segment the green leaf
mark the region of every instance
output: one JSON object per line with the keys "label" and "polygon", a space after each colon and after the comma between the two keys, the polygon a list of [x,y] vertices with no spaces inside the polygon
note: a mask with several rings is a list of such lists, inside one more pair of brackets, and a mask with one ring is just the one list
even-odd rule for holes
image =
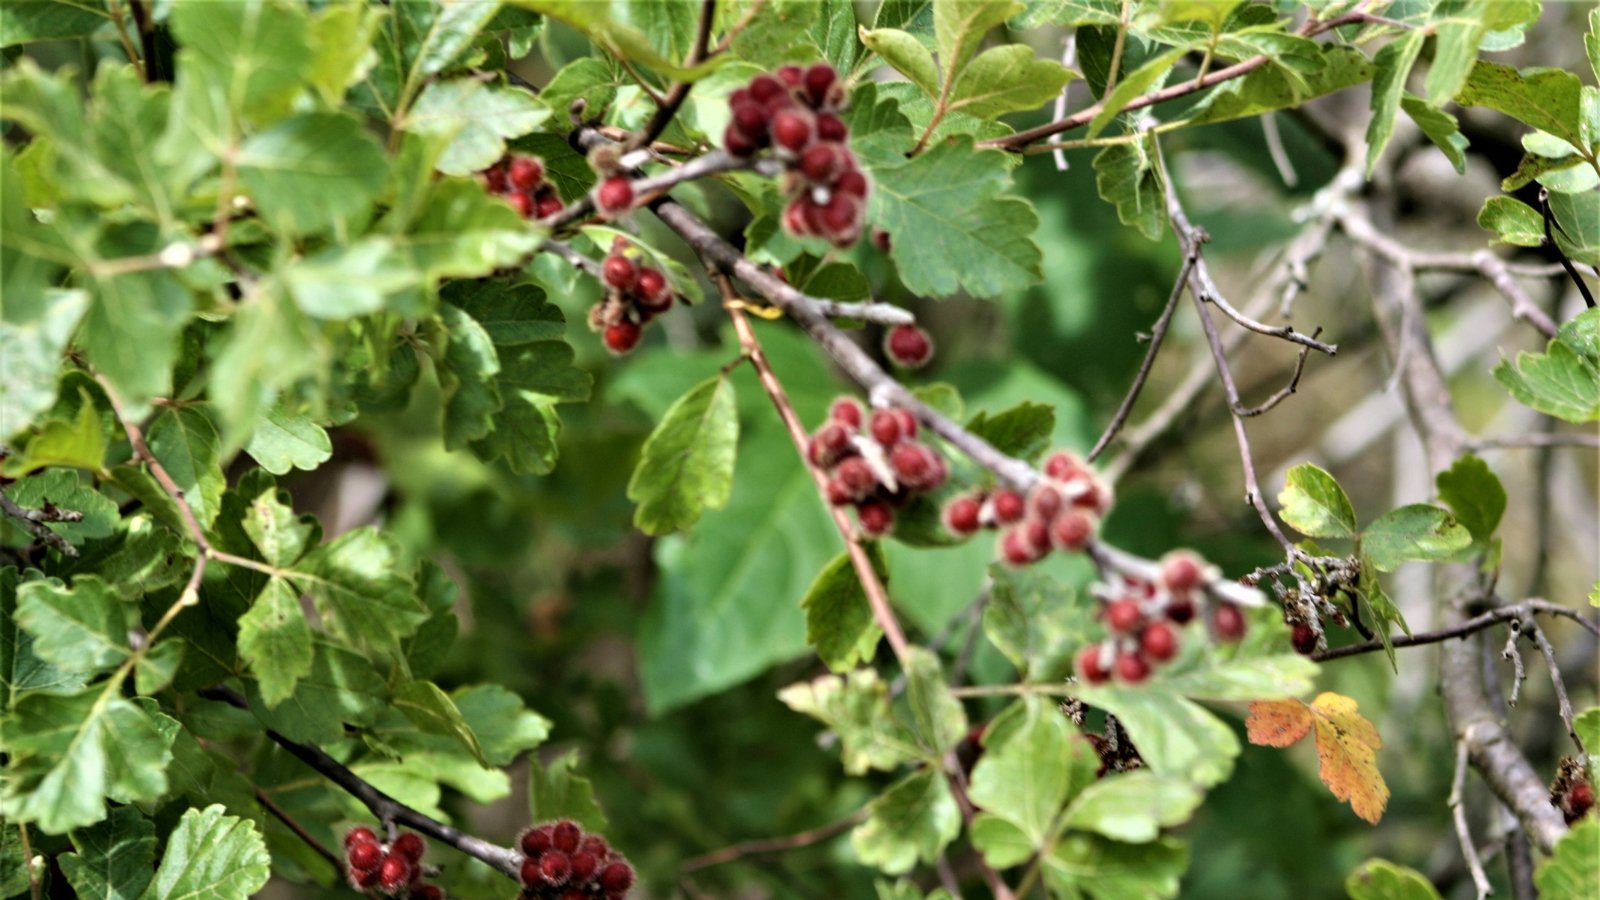
{"label": "green leaf", "polygon": [[1127,76],[1119,80],[1102,102],[1100,110],[1089,124],[1087,136],[1093,138],[1103,131],[1127,105],[1133,99],[1147,93],[1163,82],[1172,68],[1188,51],[1180,47],[1153,57]]}
{"label": "green leaf", "polygon": [[201,810],[192,808],[185,811],[167,841],[162,860],[143,900],[245,900],[266,885],[270,872],[271,859],[262,836],[249,820],[226,815],[223,805],[213,804]]}
{"label": "green leaf", "polygon": [[1183,844],[1172,838],[1141,844],[1127,844],[1076,831],[1067,835],[1041,863],[1046,882],[1057,896],[1086,896],[1095,900],[1122,900],[1126,898],[1170,898],[1178,895],[1179,880],[1188,864],[1188,853]]}
{"label": "green leaf", "polygon": [[1472,543],[1472,537],[1468,529],[1459,524],[1448,511],[1428,504],[1411,504],[1391,511],[1371,524],[1362,532],[1360,545],[1363,552],[1380,571],[1392,571],[1404,561],[1439,561],[1453,558]]}
{"label": "green leaf", "polygon": [[1512,197],[1497,196],[1488,198],[1477,216],[1477,224],[1482,228],[1497,234],[1497,242],[1526,247],[1538,247],[1543,245],[1543,219],[1539,212]]}
{"label": "green leaf", "polygon": [[1022,4],[1004,0],[942,0],[933,5],[933,22],[935,39],[939,54],[943,82],[948,85],[956,80],[956,73],[964,71],[986,33],[1023,9]]}
{"label": "green leaf", "polygon": [[324,622],[334,634],[380,649],[392,650],[428,616],[426,611],[414,596],[412,583],[392,539],[374,528],[366,527],[349,531],[308,554],[289,576],[313,598]]}
{"label": "green leaf", "polygon": [[209,416],[198,406],[178,406],[165,409],[149,428],[147,439],[150,449],[182,492],[201,524],[208,527],[218,513],[226,481],[221,466],[220,437]]}
{"label": "green leaf", "polygon": [[380,144],[351,116],[327,113],[305,113],[284,121],[244,142],[237,161],[239,179],[268,223],[296,235],[317,234],[334,227],[347,226],[365,215],[387,180],[388,160]]}
{"label": "green leaf", "polygon": [[287,580],[274,576],[256,598],[248,611],[238,619],[237,647],[240,657],[248,663],[258,680],[262,701],[269,707],[275,707],[293,695],[299,680],[311,673],[314,655],[311,630],[301,607],[298,594]]}
{"label": "green leaf", "polygon": [[[875,621],[864,590],[848,553],[843,553],[830,562],[819,574],[800,603],[806,614],[807,642],[814,647],[825,664],[833,671],[845,671],[860,662],[871,662],[883,633]],[[881,580],[886,580],[887,573],[879,550],[874,545],[868,552]]]}
{"label": "green leaf", "polygon": [[905,658],[905,672],[907,679],[907,694],[913,732],[925,751],[925,758],[936,765],[961,739],[967,731],[967,719],[961,703],[952,693],[944,677],[938,656],[931,651],[918,647],[910,647]]}
{"label": "green leaf", "polygon": [[1366,130],[1367,154],[1367,174],[1369,178],[1392,135],[1397,113],[1404,95],[1407,78],[1426,39],[1426,33],[1420,29],[1407,33],[1384,46],[1374,57],[1375,71],[1371,96],[1372,117]]}
{"label": "green leaf", "polygon": [[1287,473],[1285,487],[1278,497],[1280,516],[1284,522],[1309,537],[1353,539],[1357,531],[1356,519],[1352,504],[1342,488],[1330,474],[1313,464],[1305,463],[1294,467]]}
{"label": "green leaf", "polygon": [[402,246],[412,252],[413,264],[427,282],[434,279],[481,277],[499,268],[512,266],[537,247],[542,238],[502,199],[490,196],[476,180],[447,178],[436,181],[417,209],[393,208],[383,224]]}
{"label": "green leaf", "polygon": [[389,691],[384,679],[365,656],[322,638],[313,638],[313,658],[311,671],[296,682],[291,696],[273,708],[266,705],[258,678],[247,680],[245,686],[252,712],[260,722],[294,740],[324,746],[344,737],[347,726],[372,725],[389,706]]}
{"label": "green leaf", "polygon": [[[119,517],[117,504],[108,497],[93,489],[87,481],[74,471],[57,468],[52,468],[9,485],[6,492],[12,501],[25,508],[41,508],[50,505],[80,513],[83,520],[75,522],[45,522],[49,529],[77,546],[87,539],[107,537],[113,533]],[[12,528],[6,519],[0,518],[0,526]]]}
{"label": "green leaf", "polygon": [[108,21],[109,15],[103,8],[103,4],[91,1],[82,3],[12,3],[0,8],[0,48],[32,42],[81,38],[92,34]]}
{"label": "green leaf", "polygon": [[[76,414],[70,422],[64,418],[52,418],[43,423],[36,434],[29,440],[19,459],[9,460],[8,471],[21,473],[48,466],[79,468],[94,472],[100,471],[106,450],[107,436],[98,411],[87,391],[79,387],[80,400]],[[5,352],[0,346],[0,355]]]}
{"label": "green leaf", "polygon": [[483,765],[489,765],[476,735],[450,697],[436,685],[428,681],[413,680],[408,682],[395,691],[392,703],[404,716],[425,733],[442,735],[456,739]]}
{"label": "green leaf", "polygon": [[[1069,720],[1050,702],[1039,696],[1025,696],[1022,706],[1022,721],[1001,735],[986,735],[984,752],[972,771],[969,793],[975,805],[1017,827],[1033,851],[1045,848],[1062,808],[1094,782],[1100,760],[1089,743],[1076,735]],[[1004,865],[1000,860],[991,860],[992,865]]]}
{"label": "green leaf", "polygon": [[[548,109],[563,112],[570,109],[574,100],[584,99],[587,114],[598,115],[609,108],[615,99],[619,83],[619,74],[610,62],[596,57],[586,56],[574,60],[559,69],[540,92],[540,98]],[[565,132],[571,129],[569,116],[560,113],[549,120],[548,127]]]}
{"label": "green leaf", "polygon": [[1557,843],[1552,854],[1539,868],[1534,879],[1540,897],[1550,900],[1582,900],[1595,896],[1600,890],[1600,857],[1594,853],[1594,848],[1600,844],[1600,820],[1589,814],[1577,822]]}
{"label": "green leaf", "polygon": [[607,826],[607,818],[595,800],[590,779],[574,774],[578,760],[578,751],[572,750],[546,764],[534,765],[530,785],[530,809],[532,821],[539,822],[562,818],[573,819],[589,829],[600,831]]}
{"label": "green leaf", "polygon": [[1076,696],[1084,702],[1115,715],[1130,735],[1147,765],[1156,773],[1184,779],[1201,786],[1216,784],[1227,778],[1240,751],[1240,745],[1233,731],[1217,717],[1191,701],[1174,693],[1117,685],[1082,688]]}
{"label": "green leaf", "polygon": [[1161,0],[1159,7],[1159,21],[1163,24],[1169,24],[1190,21],[1198,21],[1207,25],[1213,33],[1219,31],[1223,23],[1242,0]]}
{"label": "green leaf", "polygon": [[445,305],[440,308],[440,318],[450,335],[440,370],[441,386],[447,394],[444,409],[444,436],[446,449],[456,449],[488,435],[495,427],[494,416],[504,404],[493,378],[500,372],[499,359],[489,334],[469,314],[454,306]]}
{"label": "green leaf", "polygon": [[949,296],[962,289],[975,296],[992,297],[1036,283],[1041,277],[1041,252],[1033,237],[1039,218],[1030,203],[1005,192],[1010,183],[1010,165],[1002,152],[974,149],[971,137],[957,137],[900,163],[873,167],[875,182],[868,219],[892,235],[891,254],[907,290],[920,295]]}
{"label": "green leaf", "polygon": [[[30,322],[14,322],[8,316],[0,320],[0,358],[6,359],[6,377],[0,380],[0,440],[6,440],[28,426],[36,417],[50,409],[56,398],[58,374],[62,364],[62,353],[89,304],[89,295],[84,290],[48,292],[42,317]],[[15,272],[9,256],[6,260],[6,270]],[[7,297],[16,296],[8,285]]]}
{"label": "green leaf", "polygon": [[[1586,748],[1594,747],[1600,750],[1600,707],[1592,707],[1575,716],[1574,723],[1574,730]],[[1597,755],[1591,751],[1590,756]]]}
{"label": "green leaf", "polygon": [[852,845],[861,861],[891,874],[899,874],[908,871],[919,862],[931,864],[960,831],[961,821],[960,811],[939,770],[933,767],[925,767],[893,784],[868,804],[868,819],[852,831]]}
{"label": "green leaf", "polygon": [[181,77],[211,84],[236,116],[262,125],[286,114],[312,63],[305,8],[268,0],[241,0],[228,3],[178,3],[172,9],[169,23],[181,48],[177,64]]}
{"label": "green leaf", "polygon": [[1167,221],[1164,187],[1154,164],[1155,143],[1148,137],[1133,143],[1117,144],[1104,149],[1094,158],[1097,191],[1102,199],[1115,205],[1120,222],[1135,228],[1149,240],[1159,240]]}
{"label": "green leaf", "polygon": [[1131,843],[1147,843],[1158,839],[1162,828],[1175,826],[1187,821],[1204,798],[1203,791],[1185,781],[1156,774],[1148,770],[1135,771],[1111,775],[1089,784],[1066,811],[1065,824],[1069,828],[1091,831],[1110,838]]}
{"label": "green leaf", "polygon": [[327,431],[306,413],[291,412],[286,402],[280,401],[256,421],[256,427],[244,449],[262,468],[276,475],[283,475],[295,469],[308,471],[315,469],[332,457],[332,444]]}
{"label": "green leaf", "polygon": [[469,175],[489,167],[505,154],[506,140],[530,133],[550,116],[550,110],[522,88],[489,86],[470,77],[448,81],[436,81],[426,86],[400,127],[419,134],[446,135],[452,139],[437,163],[439,171],[453,175]]}
{"label": "green leaf", "polygon": [[1426,77],[1425,94],[1428,103],[1437,107],[1455,98],[1477,58],[1479,46],[1487,31],[1484,20],[1490,0],[1441,0],[1432,11],[1434,33],[1436,38],[1433,58]]}
{"label": "green leaf", "polygon": [[960,72],[950,96],[948,109],[986,118],[992,118],[1014,112],[1034,109],[1055,98],[1075,74],[1054,61],[1038,59],[1027,45],[1009,45],[984,51]]}
{"label": "green leaf", "polygon": [[451,699],[468,726],[476,736],[485,758],[490,766],[507,766],[520,754],[539,746],[549,735],[552,725],[548,719],[526,708],[521,697],[499,685],[478,685],[458,689],[451,694]]}
{"label": "green leaf", "polygon": [[1600,311],[1592,308],[1586,310],[1559,327],[1558,338],[1582,356],[1592,359],[1600,359]]}
{"label": "green leaf", "polygon": [[987,441],[1002,453],[1030,461],[1036,460],[1049,447],[1055,427],[1055,408],[1047,404],[1025,401],[992,416],[986,411],[981,411],[967,422],[967,429]]}
{"label": "green leaf", "polygon": [[182,661],[188,643],[181,637],[170,637],[153,644],[137,661],[134,669],[136,694],[150,696],[158,693],[171,684]]}
{"label": "green leaf", "polygon": [[1438,473],[1435,482],[1440,497],[1477,542],[1486,542],[1499,524],[1507,503],[1507,494],[1499,479],[1479,457],[1469,454],[1455,462],[1448,470]]}
{"label": "green leaf", "polygon": [[409,257],[388,238],[370,236],[349,244],[330,247],[316,254],[299,260],[280,271],[283,282],[297,306],[309,316],[329,320],[347,319],[379,311],[392,295],[410,296],[420,282],[420,274],[411,265]]}
{"label": "green leaf", "polygon": [[1582,84],[1575,74],[1555,68],[1530,68],[1519,71],[1511,67],[1480,60],[1474,66],[1456,100],[1460,105],[1487,107],[1568,142],[1582,152],[1588,152],[1580,133],[1580,100]]}
{"label": "green leaf", "polygon": [[1583,423],[1600,419],[1600,373],[1594,361],[1584,358],[1560,340],[1552,340],[1544,354],[1519,352],[1514,363],[1503,359],[1493,374],[1518,401],[1539,411],[1575,423]]}
{"label": "green leaf", "polygon": [[385,16],[385,10],[350,4],[329,6],[313,14],[308,24],[307,39],[312,62],[307,78],[328,105],[338,106],[350,86],[361,80],[378,58],[370,50],[378,27]]}
{"label": "green leaf", "polygon": [[33,637],[17,625],[15,618],[18,583],[17,570],[12,567],[0,568],[0,714],[7,712],[15,698],[22,692],[35,690],[53,693],[70,692],[82,687],[85,680],[82,676],[56,668],[33,651]]}
{"label": "green leaf", "polygon": [[308,547],[314,545],[319,538],[314,520],[304,521],[287,505],[280,500],[278,491],[273,487],[263,491],[252,501],[248,512],[241,525],[264,559],[274,566],[287,567],[298,561]]}
{"label": "green leaf", "polygon": [[1063,585],[1051,575],[1031,570],[994,566],[990,571],[993,582],[989,601],[984,610],[983,628],[990,641],[1017,667],[1026,681],[1037,682],[1063,677],[1070,672],[1072,653],[1086,641],[1093,624],[1088,604],[1083,602],[1078,592]]}
{"label": "green leaf", "polygon": [[740,427],[732,382],[720,375],[701,383],[674,403],[644,445],[639,462],[628,485],[627,497],[639,504],[633,521],[646,534],[658,535],[692,527],[706,508],[719,509],[727,504],[731,490]]}
{"label": "green leaf", "polygon": [[62,854],[57,859],[68,882],[79,897],[94,897],[106,900],[137,900],[151,880],[154,866],[156,842],[154,824],[134,807],[120,807],[112,810],[106,820],[90,828],[71,831],[70,836],[75,852]]}
{"label": "green leaf", "polygon": [[841,676],[831,675],[791,685],[778,692],[778,698],[791,709],[817,719],[838,735],[843,769],[849,775],[862,775],[871,770],[892,771],[920,754],[909,731],[891,712],[887,686],[872,669],[858,669]]}
{"label": "green leaf", "polygon": [[1458,121],[1454,116],[1408,94],[1401,99],[1401,107],[1422,130],[1432,143],[1444,153],[1459,174],[1465,174],[1465,153],[1469,141],[1460,133]]}
{"label": "green leaf", "polygon": [[[194,299],[172,273],[164,270],[92,277],[93,299],[78,338],[93,365],[115,386],[130,414],[141,415],[147,410],[147,401],[170,391],[171,370],[178,356],[177,336],[188,320]],[[145,223],[107,229],[91,255],[102,261],[158,253],[163,243],[154,229]]]}
{"label": "green leaf", "polygon": [[860,39],[867,49],[875,53],[890,66],[903,75],[929,98],[939,97],[940,88],[938,71],[931,52],[916,38],[904,31],[892,28],[882,28],[871,30],[861,28]]}
{"label": "green leaf", "polygon": [[131,653],[128,643],[130,611],[112,589],[96,576],[82,576],[69,588],[53,580],[28,582],[18,589],[15,621],[33,637],[32,653],[63,671],[92,674],[122,663]]}
{"label": "green leaf", "polygon": [[1578,193],[1552,193],[1548,199],[1550,210],[1559,228],[1554,230],[1556,241],[1562,251],[1572,260],[1591,265],[1600,265],[1600,192],[1591,190]]}
{"label": "green leaf", "polygon": [[1351,873],[1345,883],[1345,888],[1351,900],[1438,900],[1440,895],[1426,877],[1414,870],[1382,859],[1369,859]]}
{"label": "green leaf", "polygon": [[565,322],[560,309],[547,301],[545,292],[534,284],[509,284],[498,279],[480,282],[450,282],[441,291],[441,298],[460,308],[471,316],[497,346],[512,346],[539,341],[561,340],[565,334]]}

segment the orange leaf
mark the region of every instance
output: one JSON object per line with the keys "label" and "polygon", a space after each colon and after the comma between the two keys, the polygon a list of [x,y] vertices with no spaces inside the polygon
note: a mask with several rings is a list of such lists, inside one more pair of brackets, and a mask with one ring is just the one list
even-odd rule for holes
{"label": "orange leaf", "polygon": [[1249,741],[1253,744],[1283,748],[1291,745],[1303,738],[1312,728],[1312,711],[1302,700],[1290,699],[1256,701],[1251,703],[1246,724]]}

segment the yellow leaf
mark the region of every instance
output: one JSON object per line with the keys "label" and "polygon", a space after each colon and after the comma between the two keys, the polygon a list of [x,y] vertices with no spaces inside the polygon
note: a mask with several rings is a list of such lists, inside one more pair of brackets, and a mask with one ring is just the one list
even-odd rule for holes
{"label": "yellow leaf", "polygon": [[1319,776],[1336,798],[1349,803],[1356,815],[1376,825],[1385,810],[1390,793],[1376,765],[1376,752],[1383,745],[1376,728],[1360,714],[1355,700],[1335,693],[1323,692],[1310,705],[1298,700],[1257,701],[1251,704],[1247,724],[1248,738],[1254,744],[1286,748],[1301,739],[1314,727],[1319,761]]}

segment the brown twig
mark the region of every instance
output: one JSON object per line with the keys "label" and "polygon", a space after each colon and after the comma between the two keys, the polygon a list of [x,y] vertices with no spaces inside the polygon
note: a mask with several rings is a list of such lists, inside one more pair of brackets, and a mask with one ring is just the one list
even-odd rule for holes
{"label": "brown twig", "polygon": [[283,824],[287,827],[304,843],[320,856],[328,861],[339,874],[344,872],[344,861],[302,826],[298,821],[279,805],[259,785],[253,785],[253,792],[258,802]]}
{"label": "brown twig", "polygon": [[1468,764],[1468,748],[1465,742],[1457,741],[1456,758],[1451,790],[1446,803],[1451,810],[1457,838],[1476,890],[1477,900],[1481,900],[1493,892],[1473,841],[1467,821],[1463,795]]}
{"label": "brown twig", "polygon": [[1577,749],[1580,755],[1586,752],[1584,745],[1575,728],[1574,711],[1564,683],[1554,649],[1536,621],[1530,620],[1527,630],[1546,661],[1549,676],[1556,696],[1559,714],[1565,724],[1567,732]]}
{"label": "brown twig", "polygon": [[[1239,416],[1248,418],[1258,416],[1272,409],[1296,391],[1304,370],[1305,363],[1311,349],[1310,347],[1301,347],[1289,382],[1257,406],[1243,407],[1237,404],[1230,404],[1230,409]],[[1320,327],[1312,332],[1313,339],[1320,333]]]}
{"label": "brown twig", "polygon": [[[1392,637],[1389,642],[1395,649],[1442,642],[1465,637],[1506,622],[1521,620],[1535,614],[1553,615],[1570,619],[1600,637],[1600,627],[1582,617],[1578,612],[1562,605],[1539,599],[1528,599],[1515,604],[1500,607],[1448,627],[1432,631]],[[1310,656],[1318,663],[1384,650],[1385,646],[1379,639],[1321,651]]]}
{"label": "brown twig", "polygon": [[1571,446],[1595,449],[1600,449],[1600,434],[1591,434],[1564,432],[1533,433],[1492,438],[1473,438],[1468,441],[1468,446],[1475,450],[1511,449],[1524,448],[1543,448],[1563,446]]}
{"label": "brown twig", "polygon": [[829,839],[853,827],[865,819],[866,811],[864,807],[843,818],[827,824],[791,835],[743,841],[684,861],[679,868],[681,875],[735,861],[747,856],[784,852],[813,845]]}
{"label": "brown twig", "polygon": [[[631,150],[651,145],[665,130],[680,108],[692,89],[694,82],[689,80],[681,80],[676,82],[658,105],[650,120],[626,142],[626,149]],[[691,68],[704,60],[715,15],[716,0],[703,0],[695,41],[684,63]]]}
{"label": "brown twig", "polygon": [[0,513],[19,523],[21,527],[37,540],[57,550],[67,557],[76,557],[78,553],[75,547],[64,537],[48,527],[47,522],[69,522],[82,521],[82,512],[60,509],[47,502],[45,506],[37,508],[22,507],[0,490]]}

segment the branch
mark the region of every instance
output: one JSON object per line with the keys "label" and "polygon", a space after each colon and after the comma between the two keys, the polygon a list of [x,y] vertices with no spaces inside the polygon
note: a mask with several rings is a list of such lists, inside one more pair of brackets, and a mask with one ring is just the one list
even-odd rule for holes
{"label": "branch", "polygon": [[1596,308],[1596,302],[1588,287],[1556,240],[1552,231],[1553,215],[1548,201],[1549,189],[1541,186],[1538,196],[1543,220],[1545,244],[1557,255],[1560,264],[1579,291],[1587,308]]}
{"label": "branch", "polygon": [[252,785],[255,799],[312,850],[331,864],[335,871],[342,874],[345,870],[344,860],[307,831],[298,821],[279,805],[258,785]]}
{"label": "branch", "polygon": [[[1258,416],[1272,409],[1296,391],[1304,369],[1305,363],[1311,348],[1303,346],[1298,355],[1296,363],[1289,382],[1260,404],[1252,407],[1242,407],[1236,403],[1230,404],[1230,409],[1239,416],[1248,418]],[[1321,331],[1320,327],[1313,331],[1312,337],[1315,338]]]}
{"label": "branch", "polygon": [[1482,900],[1493,892],[1471,836],[1467,821],[1463,798],[1466,772],[1468,767],[1468,748],[1465,742],[1458,741],[1456,747],[1456,760],[1452,786],[1447,802],[1451,810],[1458,841],[1475,887],[1477,900]]}
{"label": "branch", "polygon": [[[1389,642],[1394,649],[1442,642],[1471,635],[1502,623],[1522,620],[1536,614],[1554,615],[1571,619],[1592,633],[1600,635],[1600,627],[1588,621],[1574,610],[1545,600],[1531,599],[1516,604],[1500,607],[1452,626],[1433,631],[1392,637]],[[1378,639],[1367,642],[1329,649],[1310,655],[1314,661],[1323,662],[1369,653],[1385,649],[1384,643]]]}
{"label": "branch", "polygon": [[[513,880],[518,880],[521,855],[512,849],[500,847],[444,824],[408,806],[380,790],[319,748],[297,742],[268,728],[267,737],[365,805],[381,823],[406,826],[485,863]],[[248,710],[249,706],[244,697],[230,688],[219,686],[198,691],[201,697],[226,703],[237,708]]]}
{"label": "branch", "polygon": [[806,847],[829,839],[851,828],[867,818],[864,808],[831,823],[788,836],[743,841],[687,860],[680,865],[679,872],[685,875],[695,871],[735,861],[746,856],[781,852]]}
{"label": "branch", "polygon": [[[695,82],[685,80],[676,82],[657,108],[649,122],[626,142],[626,149],[631,150],[650,145],[664,132],[689,94]],[[684,63],[686,67],[693,67],[705,59],[710,34],[715,16],[716,0],[703,0],[695,42]]]}
{"label": "branch", "polygon": [[1595,449],[1600,449],[1600,434],[1570,433],[1531,433],[1495,438],[1474,438],[1468,441],[1469,447],[1476,450],[1555,447],[1560,446],[1571,446]]}
{"label": "branch", "polygon": [[75,547],[64,537],[48,527],[46,522],[69,522],[82,521],[82,512],[60,509],[47,501],[44,506],[37,508],[22,507],[0,490],[0,513],[16,521],[38,541],[54,548],[67,557],[76,557],[78,553]]}
{"label": "branch", "polygon": [[1564,683],[1555,654],[1554,649],[1536,621],[1530,621],[1528,629],[1534,641],[1544,656],[1557,700],[1559,714],[1565,724],[1568,735],[1574,743],[1580,755],[1586,752],[1582,741],[1575,728],[1573,708]]}

